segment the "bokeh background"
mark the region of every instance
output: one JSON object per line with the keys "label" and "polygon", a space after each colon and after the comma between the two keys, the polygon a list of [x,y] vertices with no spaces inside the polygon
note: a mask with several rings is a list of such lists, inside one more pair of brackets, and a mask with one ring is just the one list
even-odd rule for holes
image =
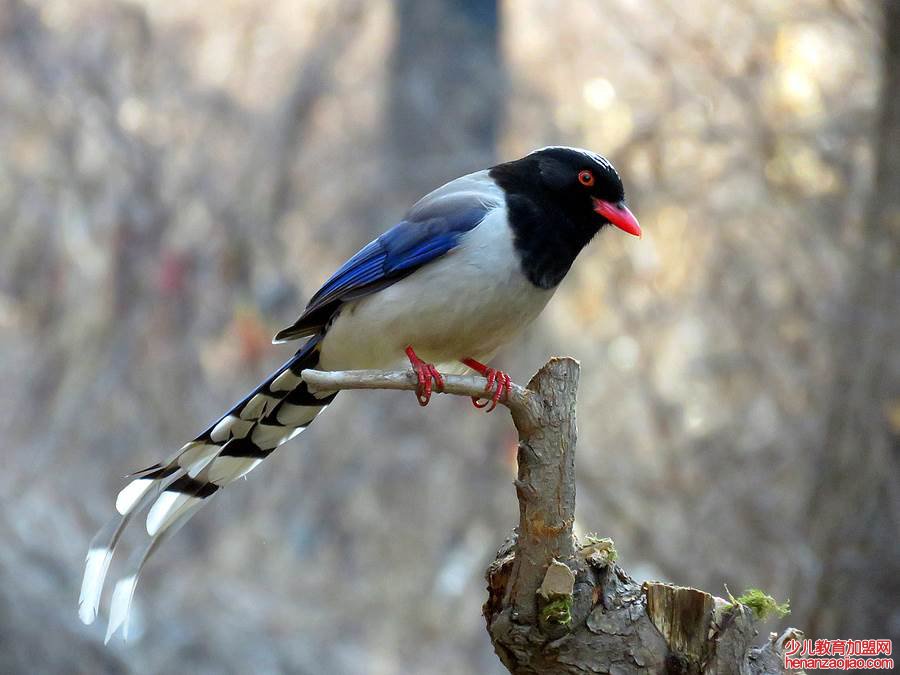
{"label": "bokeh background", "polygon": [[7,673],[502,673],[483,626],[484,568],[516,522],[513,430],[505,411],[484,417],[465,400],[440,397],[422,411],[409,393],[345,393],[308,432],[223,493],[152,560],[139,587],[133,640],[104,649],[102,623],[84,628],[74,612],[84,556],[91,535],[111,515],[121,476],[177,449],[292,352],[268,342],[337,265],[398,218],[416,197],[448,179],[548,144],[578,144],[608,155],[620,170],[645,234],[641,241],[607,232],[587,249],[542,318],[497,361],[522,383],[554,353],[580,358],[578,528],[615,538],[623,566],[638,578],[660,578],[722,594],[754,585],[793,605],[789,623],[816,637],[899,637],[900,573],[898,233],[900,229],[900,3],[887,0],[699,0],[685,4],[668,0],[218,0],[0,0],[0,671]]}

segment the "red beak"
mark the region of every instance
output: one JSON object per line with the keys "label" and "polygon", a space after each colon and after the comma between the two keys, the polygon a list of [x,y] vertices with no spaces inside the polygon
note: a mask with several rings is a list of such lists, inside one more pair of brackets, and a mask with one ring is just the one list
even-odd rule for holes
{"label": "red beak", "polygon": [[601,215],[618,228],[632,235],[641,237],[641,229],[637,220],[623,202],[616,204],[593,198],[594,209],[596,213]]}

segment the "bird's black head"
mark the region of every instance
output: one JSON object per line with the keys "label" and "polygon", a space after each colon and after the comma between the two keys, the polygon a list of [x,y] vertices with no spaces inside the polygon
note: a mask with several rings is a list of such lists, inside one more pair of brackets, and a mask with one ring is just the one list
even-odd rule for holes
{"label": "bird's black head", "polygon": [[554,146],[535,151],[521,159],[494,166],[489,174],[504,190],[517,249],[522,259],[523,270],[532,282],[543,288],[551,288],[562,280],[578,253],[605,224],[612,224],[628,233],[639,236],[641,231],[637,221],[625,205],[624,190],[620,177],[610,162],[601,156],[583,149]]}

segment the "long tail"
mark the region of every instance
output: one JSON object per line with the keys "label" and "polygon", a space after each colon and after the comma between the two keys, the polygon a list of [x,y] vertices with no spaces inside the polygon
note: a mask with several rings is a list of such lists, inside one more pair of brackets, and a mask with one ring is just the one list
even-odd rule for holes
{"label": "long tail", "polygon": [[293,357],[199,436],[166,460],[131,475],[133,480],[120,491],[116,500],[117,516],[98,532],[90,544],[79,601],[79,617],[86,625],[95,621],[108,569],[125,527],[134,516],[146,510],[146,545],[138,548],[128,562],[126,572],[118,581],[113,592],[106,641],[121,627],[123,638],[127,638],[130,607],[140,573],[148,557],[222,487],[247,474],[280,445],[301,433],[337,394],[312,394],[300,376],[301,371],[318,365],[320,335],[307,342]]}

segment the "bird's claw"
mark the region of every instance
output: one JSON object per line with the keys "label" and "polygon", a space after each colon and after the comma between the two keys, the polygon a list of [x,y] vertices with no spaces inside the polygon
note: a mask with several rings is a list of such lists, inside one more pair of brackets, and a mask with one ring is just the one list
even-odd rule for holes
{"label": "bird's claw", "polygon": [[420,406],[425,407],[430,401],[431,395],[433,391],[442,391],[444,387],[444,381],[443,377],[433,364],[426,363],[416,355],[412,347],[410,346],[405,350],[411,365],[411,366],[417,377],[418,382],[416,392],[417,400]]}
{"label": "bird's claw", "polygon": [[491,397],[483,400],[478,397],[472,397],[472,402],[475,407],[481,409],[488,407],[484,412],[489,413],[493,411],[500,400],[506,400],[509,394],[511,383],[511,379],[509,375],[502,371],[489,367],[488,366],[482,374],[487,380],[485,390],[487,392],[493,391]]}
{"label": "bird's claw", "polygon": [[471,368],[487,379],[485,391],[489,392],[493,390],[493,394],[482,403],[480,397],[472,397],[472,402],[475,407],[481,409],[489,406],[485,412],[490,412],[494,410],[497,404],[501,399],[506,400],[509,394],[512,382],[510,376],[504,372],[485,365],[474,359],[467,358],[460,361],[465,365]]}

